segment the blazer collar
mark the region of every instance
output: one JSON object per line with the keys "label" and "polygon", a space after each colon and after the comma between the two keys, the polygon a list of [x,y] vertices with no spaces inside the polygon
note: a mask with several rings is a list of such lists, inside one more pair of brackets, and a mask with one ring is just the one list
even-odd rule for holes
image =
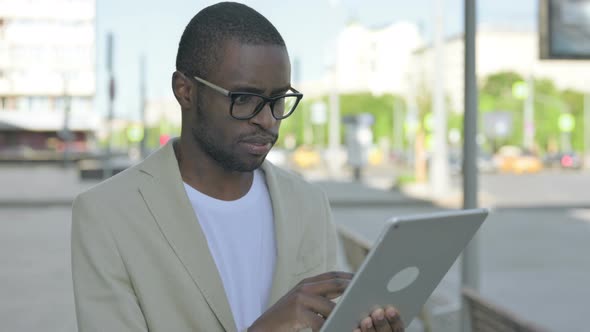
{"label": "blazer collar", "polygon": [[275,263],[275,268],[270,298],[268,302],[267,308],[275,303],[290,290],[293,276],[295,272],[297,247],[301,232],[299,229],[300,226],[297,219],[290,208],[289,199],[293,199],[289,193],[289,188],[285,188],[286,184],[282,179],[283,174],[273,165],[269,161],[264,161],[261,167],[264,172],[267,185],[271,199],[273,210],[275,237],[277,252]]}
{"label": "blazer collar", "polygon": [[201,228],[185,191],[173,147],[173,140],[170,140],[167,144],[148,157],[139,170],[151,176],[150,180],[142,182],[139,189],[149,209],[156,220],[161,231],[193,280],[217,318],[227,332],[237,330],[226,294],[217,267],[209,250],[207,240]]}
{"label": "blazer collar", "polygon": [[[235,323],[218,270],[209,249],[207,241],[185,191],[173,147],[174,140],[170,140],[167,144],[148,157],[142,164],[140,171],[149,175],[149,180],[141,183],[140,191],[148,207],[155,218],[163,234],[203,295],[214,313],[226,331],[236,331]],[[301,231],[297,220],[290,216],[294,211],[289,212],[289,190],[285,190],[281,172],[266,160],[261,167],[264,173],[272,204],[274,221],[276,252],[275,268],[268,307],[277,302],[290,289],[294,272],[297,247]]]}

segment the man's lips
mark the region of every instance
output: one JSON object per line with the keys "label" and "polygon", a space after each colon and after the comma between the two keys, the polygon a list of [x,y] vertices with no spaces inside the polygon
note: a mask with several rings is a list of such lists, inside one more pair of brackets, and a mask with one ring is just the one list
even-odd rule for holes
{"label": "man's lips", "polygon": [[275,139],[270,137],[250,137],[252,138],[247,138],[240,141],[240,144],[244,146],[249,153],[256,155],[264,155],[268,153],[272,147],[274,143]]}
{"label": "man's lips", "polygon": [[255,137],[251,138],[248,138],[240,140],[240,142],[244,143],[262,145],[270,144],[272,145],[273,144],[275,140],[273,138],[267,137],[269,138],[261,137]]}
{"label": "man's lips", "polygon": [[269,142],[265,143],[258,143],[242,141],[241,143],[246,149],[249,153],[256,155],[263,155],[267,154],[270,150],[273,144]]}

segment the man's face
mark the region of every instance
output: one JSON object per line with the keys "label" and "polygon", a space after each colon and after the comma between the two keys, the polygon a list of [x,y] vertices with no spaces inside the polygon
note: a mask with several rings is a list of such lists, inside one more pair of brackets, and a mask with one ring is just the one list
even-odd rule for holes
{"label": "man's face", "polygon": [[[270,149],[277,140],[280,122],[274,118],[268,105],[251,120],[237,120],[230,116],[230,98],[200,84],[197,90],[197,101],[194,109],[195,115],[191,124],[191,136],[200,147],[226,170],[245,172],[253,171],[261,165]],[[284,47],[273,45],[259,45],[243,44],[234,40],[225,41],[222,51],[223,57],[205,79],[230,91],[237,92],[253,92],[268,96],[274,96],[284,94],[290,86],[290,65],[287,51]]]}

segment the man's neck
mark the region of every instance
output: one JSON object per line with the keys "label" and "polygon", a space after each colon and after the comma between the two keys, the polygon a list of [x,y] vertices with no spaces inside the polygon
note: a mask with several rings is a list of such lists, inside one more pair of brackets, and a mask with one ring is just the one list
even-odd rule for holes
{"label": "man's neck", "polygon": [[[253,172],[246,172],[228,171],[222,167],[191,140],[182,137],[174,142],[173,146],[183,181],[197,190],[211,197],[227,201],[239,199],[248,193],[252,184],[253,178]],[[190,153],[185,152],[190,150]]]}

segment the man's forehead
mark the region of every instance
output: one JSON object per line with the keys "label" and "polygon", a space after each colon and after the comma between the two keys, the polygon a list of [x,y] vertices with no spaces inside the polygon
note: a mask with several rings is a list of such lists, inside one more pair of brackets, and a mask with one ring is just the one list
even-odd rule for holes
{"label": "man's forehead", "polygon": [[271,44],[261,44],[243,43],[233,40],[229,40],[224,43],[221,54],[224,63],[228,65],[238,64],[245,65],[259,66],[270,61],[272,62],[268,64],[281,65],[288,64],[289,60],[288,52],[284,46]]}
{"label": "man's forehead", "polygon": [[285,47],[280,45],[243,43],[235,40],[230,40],[223,43],[220,54],[220,58],[217,64],[217,68],[211,72],[211,79],[215,78],[220,84],[225,84],[227,88],[241,84],[250,85],[258,87],[275,87],[289,85],[290,81],[290,66],[288,53]]}

